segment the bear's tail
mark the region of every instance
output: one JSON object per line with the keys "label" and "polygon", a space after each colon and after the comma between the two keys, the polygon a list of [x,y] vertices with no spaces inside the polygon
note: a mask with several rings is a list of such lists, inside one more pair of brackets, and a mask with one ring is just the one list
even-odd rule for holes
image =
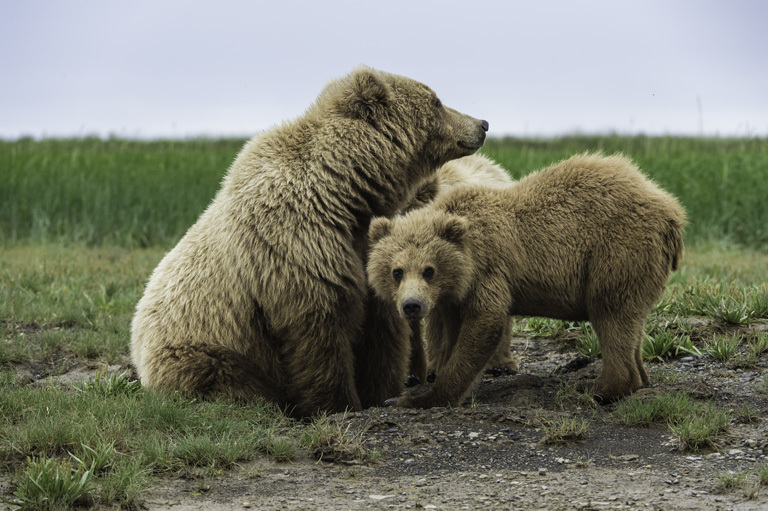
{"label": "bear's tail", "polygon": [[671,271],[676,271],[683,254],[684,246],[682,235],[682,226],[677,220],[669,220],[668,229],[665,231],[663,240],[665,253],[668,259]]}

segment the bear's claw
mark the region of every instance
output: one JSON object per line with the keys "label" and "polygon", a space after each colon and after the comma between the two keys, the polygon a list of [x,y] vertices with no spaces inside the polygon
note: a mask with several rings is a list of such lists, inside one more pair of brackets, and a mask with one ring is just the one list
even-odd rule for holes
{"label": "bear's claw", "polygon": [[384,405],[389,407],[393,407],[398,405],[398,398],[391,398],[386,400],[385,399]]}

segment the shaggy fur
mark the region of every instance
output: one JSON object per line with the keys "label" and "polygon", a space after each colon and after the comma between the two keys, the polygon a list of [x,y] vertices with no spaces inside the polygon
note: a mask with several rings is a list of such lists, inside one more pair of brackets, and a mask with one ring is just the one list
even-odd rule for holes
{"label": "shaggy fur", "polygon": [[132,324],[132,358],[143,384],[154,389],[176,390],[195,395],[228,395],[247,400],[262,396],[303,417],[322,411],[335,412],[383,403],[385,397],[402,392],[409,350],[390,341],[407,334],[408,322],[381,314],[381,305],[368,289],[364,270],[369,222],[373,216],[393,214],[402,208],[417,185],[448,160],[472,154],[482,145],[489,124],[444,107],[429,87],[407,78],[361,67],[347,76],[330,82],[303,116],[262,133],[247,143],[232,165],[214,201],[155,270],[138,305]]}
{"label": "shaggy fur", "polygon": [[[479,185],[502,188],[509,186],[514,182],[506,170],[489,158],[480,154],[474,154],[445,163],[434,175],[429,177],[418,187],[414,196],[402,212],[408,212],[428,205],[439,196],[446,195],[457,187]],[[428,371],[434,371],[436,367],[439,347],[427,345],[425,355],[422,334],[421,319],[410,320],[411,328],[410,342],[411,352],[409,384],[426,383]],[[487,368],[517,371],[519,362],[510,353],[511,331],[514,320],[509,317],[509,326],[497,352],[488,363]],[[428,340],[434,337],[426,336]]]}
{"label": "shaggy fur", "polygon": [[620,156],[580,155],[528,176],[508,188],[460,187],[428,207],[392,220],[380,218],[371,223],[369,234],[373,246],[367,268],[370,282],[381,298],[394,302],[405,317],[426,317],[428,345],[440,346],[435,384],[424,394],[392,400],[401,407],[460,406],[473,382],[497,348],[508,327],[507,315],[528,315],[591,322],[599,338],[603,355],[603,373],[588,383],[602,399],[610,400],[625,396],[649,382],[642,360],[642,334],[647,317],[664,290],[669,273],[677,268],[683,249],[681,230],[685,223],[685,213],[675,199],[644,177],[630,161]]}

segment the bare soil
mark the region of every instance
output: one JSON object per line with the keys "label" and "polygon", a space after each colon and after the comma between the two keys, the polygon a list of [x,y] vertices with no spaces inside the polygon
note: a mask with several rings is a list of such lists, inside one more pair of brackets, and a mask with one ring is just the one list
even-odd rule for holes
{"label": "bare soil", "polygon": [[[485,374],[463,407],[422,410],[378,408],[332,417],[362,435],[364,447],[379,454],[375,461],[360,461],[336,452],[309,454],[291,463],[278,463],[265,456],[214,477],[162,479],[145,497],[144,510],[214,510],[435,509],[606,510],[768,510],[768,486],[758,484],[757,471],[768,464],[764,452],[768,451],[768,360],[764,353],[756,364],[720,363],[708,357],[679,357],[665,363],[648,363],[652,384],[638,393],[649,396],[667,391],[682,392],[732,411],[735,419],[711,447],[697,451],[684,450],[666,425],[642,428],[621,426],[613,413],[616,405],[592,405],[562,398],[561,390],[569,383],[596,376],[601,362],[581,360],[569,339],[513,339],[512,348],[521,361],[519,374]],[[584,417],[589,423],[582,439],[558,443],[548,442],[547,425],[569,417]],[[730,471],[747,474],[746,483],[734,488],[724,488],[719,477]],[[711,335],[718,327],[697,320],[694,335]],[[738,413],[747,403],[753,413],[744,418]],[[751,325],[750,330],[766,330],[766,324]]]}

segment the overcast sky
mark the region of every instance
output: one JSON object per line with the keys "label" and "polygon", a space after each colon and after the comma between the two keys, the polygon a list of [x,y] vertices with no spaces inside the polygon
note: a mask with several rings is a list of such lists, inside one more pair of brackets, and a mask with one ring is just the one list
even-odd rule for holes
{"label": "overcast sky", "polygon": [[768,135],[768,0],[533,0],[521,1],[319,0],[313,1],[163,0],[0,0],[0,137],[114,135],[125,137],[250,136],[285,119],[299,117],[329,79],[346,74],[359,63],[414,78],[432,87],[447,105],[490,122],[490,136],[550,136],[571,133],[628,133],[739,136]]}

